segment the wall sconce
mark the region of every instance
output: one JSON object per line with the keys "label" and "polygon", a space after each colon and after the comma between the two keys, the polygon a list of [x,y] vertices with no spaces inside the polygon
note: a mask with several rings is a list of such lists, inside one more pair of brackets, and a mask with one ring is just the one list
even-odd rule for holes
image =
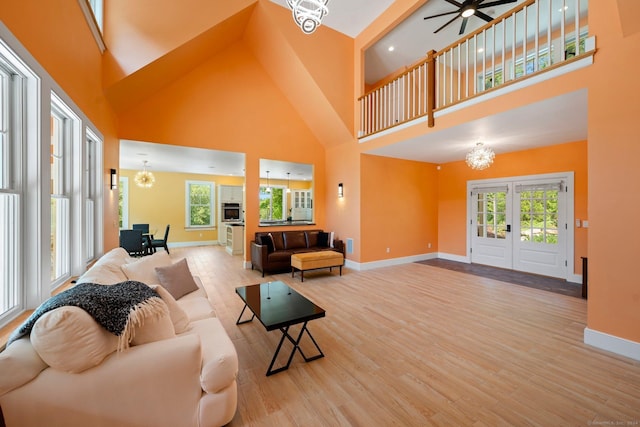
{"label": "wall sconce", "polygon": [[116,169],[110,169],[110,186],[111,190],[116,190],[118,189],[118,185],[117,174]]}
{"label": "wall sconce", "polygon": [[343,183],[339,183],[338,186],[338,196],[339,198],[343,198],[344,196],[344,188]]}

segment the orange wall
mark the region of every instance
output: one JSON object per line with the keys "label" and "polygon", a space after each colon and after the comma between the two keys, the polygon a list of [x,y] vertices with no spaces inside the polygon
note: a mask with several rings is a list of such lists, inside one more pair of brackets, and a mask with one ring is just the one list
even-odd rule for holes
{"label": "orange wall", "polygon": [[[467,181],[570,171],[574,171],[574,210],[575,218],[588,219],[587,203],[588,199],[587,141],[576,142],[505,154],[496,155],[494,164],[487,169],[480,171],[470,169],[463,160],[442,165],[438,175],[438,234],[439,238],[438,249],[440,253],[467,256]],[[587,237],[588,229],[576,227],[574,243],[575,255],[573,272],[581,275],[582,257],[587,255]]]}
{"label": "orange wall", "polygon": [[437,251],[438,232],[437,227],[438,219],[437,176],[436,165],[433,164],[368,155],[361,155],[361,177],[362,213],[361,220],[362,234],[361,261],[367,262],[391,258],[403,257]]}
{"label": "orange wall", "polygon": [[259,158],[314,164],[314,213],[317,226],[323,228],[325,221],[325,163],[324,148],[317,140],[296,111],[273,83],[247,47],[239,41],[137,106],[120,115],[119,134],[121,138],[246,153],[246,235],[249,242],[258,228]]}
{"label": "orange wall", "polygon": [[104,248],[109,249],[118,245],[117,192],[109,191],[109,169],[118,165],[118,147],[114,116],[103,94],[101,83],[101,66],[102,56],[77,2],[73,1],[59,1],[24,0],[17,2],[3,1],[0,10],[0,19],[35,58],[39,63],[102,133],[104,137]]}
{"label": "orange wall", "polygon": [[[629,20],[621,20],[619,12],[632,13],[635,9],[634,21],[640,20],[640,9],[637,1],[619,0],[604,0],[590,3],[590,32],[597,35],[598,51],[595,64],[591,67],[592,81],[589,92],[589,210],[590,218],[588,328],[640,343],[640,280],[637,269],[640,237],[640,229],[637,225],[640,212],[640,169],[637,162],[640,157],[640,146],[637,128],[640,106],[638,99],[640,92],[640,81],[633,70],[640,68],[640,32],[632,26],[622,25]],[[618,4],[630,8],[618,10]]]}

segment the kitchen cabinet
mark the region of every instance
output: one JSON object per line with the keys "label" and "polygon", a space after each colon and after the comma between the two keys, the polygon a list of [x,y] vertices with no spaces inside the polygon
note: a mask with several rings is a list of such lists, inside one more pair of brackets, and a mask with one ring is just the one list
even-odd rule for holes
{"label": "kitchen cabinet", "polygon": [[243,204],[243,187],[241,186],[219,185],[219,199],[220,203],[238,203]]}
{"label": "kitchen cabinet", "polygon": [[231,255],[242,255],[244,251],[244,225],[226,225],[226,251]]}

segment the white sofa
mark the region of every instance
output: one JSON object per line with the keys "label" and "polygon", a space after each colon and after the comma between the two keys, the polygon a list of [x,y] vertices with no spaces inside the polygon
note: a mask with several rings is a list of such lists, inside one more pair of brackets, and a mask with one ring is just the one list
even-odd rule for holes
{"label": "white sofa", "polygon": [[[158,427],[221,426],[231,421],[236,411],[238,358],[235,347],[215,314],[199,279],[191,277],[197,286],[196,290],[174,300],[163,286],[155,286],[166,305],[168,314],[148,319],[136,329],[131,345],[121,352],[117,348],[117,338],[89,317],[76,320],[73,308],[81,312],[80,316],[89,315],[77,307],[56,308],[38,319],[30,335],[14,340],[0,355],[0,405],[7,426],[122,427]],[[165,251],[139,259],[132,258],[120,247],[104,255],[77,281],[108,285],[132,279],[148,284],[161,282],[156,268],[176,266]]]}

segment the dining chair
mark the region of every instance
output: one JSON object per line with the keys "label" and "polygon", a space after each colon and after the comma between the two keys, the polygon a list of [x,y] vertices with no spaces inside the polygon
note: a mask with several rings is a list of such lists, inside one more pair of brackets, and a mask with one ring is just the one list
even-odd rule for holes
{"label": "dining chair", "polygon": [[132,256],[142,256],[149,252],[148,251],[149,247],[143,238],[143,234],[141,230],[120,230],[120,247],[122,247]]}
{"label": "dining chair", "polygon": [[160,248],[160,247],[164,248],[169,254],[169,250],[167,245],[168,237],[170,229],[170,225],[169,223],[166,227],[165,233],[164,235],[164,239],[151,239],[150,244],[150,249],[154,252],[156,252],[156,248]]}
{"label": "dining chair", "polygon": [[135,230],[140,230],[144,233],[142,234],[148,234],[149,232],[149,224],[132,224],[132,229]]}

